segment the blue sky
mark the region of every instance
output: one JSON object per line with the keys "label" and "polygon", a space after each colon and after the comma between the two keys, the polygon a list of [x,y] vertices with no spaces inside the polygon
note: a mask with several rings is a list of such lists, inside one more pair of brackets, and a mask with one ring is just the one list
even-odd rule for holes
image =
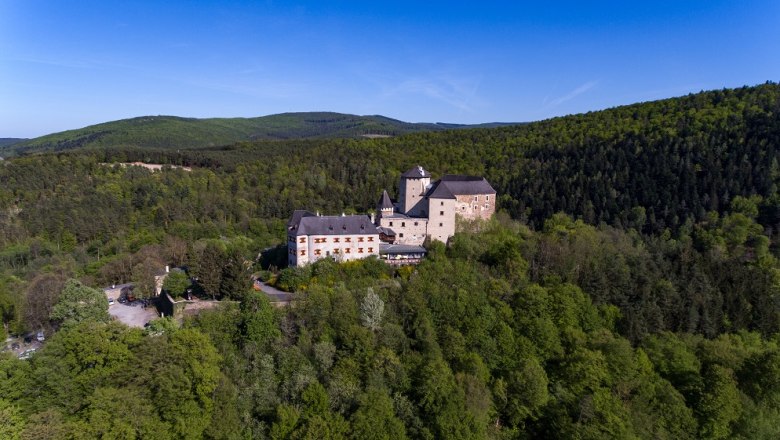
{"label": "blue sky", "polygon": [[475,2],[404,1],[382,2],[352,1],[285,2],[273,1],[75,1],[0,0],[0,137],[31,137],[117,119],[146,115],[172,115],[194,117],[250,117],[290,111],[334,111],[358,114],[379,114],[411,122],[476,123],[498,121],[530,121],[713,89],[780,81],[780,1],[711,1]]}

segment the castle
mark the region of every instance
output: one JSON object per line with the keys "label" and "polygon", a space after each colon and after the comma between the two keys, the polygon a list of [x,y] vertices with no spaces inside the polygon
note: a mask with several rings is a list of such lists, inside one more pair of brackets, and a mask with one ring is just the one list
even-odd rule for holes
{"label": "castle", "polygon": [[432,184],[430,173],[418,165],[402,174],[399,185],[399,200],[394,205],[385,189],[380,199],[377,208],[378,215],[376,223],[384,240],[400,244],[421,245],[427,237],[445,242],[455,233],[456,217],[470,220],[477,219],[489,219],[495,212],[496,192],[484,178],[480,177],[456,175],[445,175]]}
{"label": "castle", "polygon": [[431,174],[419,165],[402,174],[399,183],[399,200],[394,204],[385,189],[382,194],[377,205],[377,216],[359,215],[324,216],[303,210],[296,210],[287,225],[288,233],[288,266],[301,266],[325,257],[330,257],[342,261],[377,256],[392,264],[406,264],[418,262],[427,252],[422,246],[426,238],[446,242],[455,232],[457,216],[467,220],[488,219],[495,213],[496,192],[483,177],[456,175],[445,175],[431,184]]}

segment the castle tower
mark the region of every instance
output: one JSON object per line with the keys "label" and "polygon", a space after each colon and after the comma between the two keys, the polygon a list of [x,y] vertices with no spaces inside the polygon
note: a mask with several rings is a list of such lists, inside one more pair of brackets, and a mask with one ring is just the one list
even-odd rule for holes
{"label": "castle tower", "polygon": [[428,209],[425,197],[424,196],[427,188],[430,184],[430,174],[419,165],[407,171],[401,175],[399,189],[400,197],[399,202],[401,213],[411,216],[426,216]]}
{"label": "castle tower", "polygon": [[377,205],[377,210],[378,214],[377,221],[377,225],[381,218],[386,217],[392,216],[394,210],[394,206],[386,190],[383,190],[382,196],[380,198]]}

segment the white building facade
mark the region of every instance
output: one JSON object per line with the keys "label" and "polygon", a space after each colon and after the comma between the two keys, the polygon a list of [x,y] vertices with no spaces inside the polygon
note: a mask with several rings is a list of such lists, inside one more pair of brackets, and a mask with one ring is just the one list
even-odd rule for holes
{"label": "white building facade", "polygon": [[287,226],[288,232],[287,242],[288,246],[288,265],[292,267],[305,265],[323,258],[332,258],[338,261],[346,261],[364,258],[371,256],[379,256],[379,232],[369,216],[365,215],[335,216],[322,216],[308,211],[296,210]]}

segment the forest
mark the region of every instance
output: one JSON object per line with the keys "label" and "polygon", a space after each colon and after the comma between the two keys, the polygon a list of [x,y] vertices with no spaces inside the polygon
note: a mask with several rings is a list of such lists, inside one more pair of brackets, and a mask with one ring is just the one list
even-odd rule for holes
{"label": "forest", "polygon": [[[30,360],[0,354],[0,438],[334,438],[496,438],[780,438],[780,265],[778,261],[780,121],[780,85],[769,83],[758,86],[714,91],[516,126],[412,134],[386,139],[332,139],[240,142],[226,147],[171,150],[115,147],[30,155],[0,162],[0,305],[5,333],[22,334],[44,328],[53,335]],[[329,213],[371,211],[383,188],[396,194],[399,173],[418,163],[432,172],[484,175],[498,192],[500,213],[491,222],[463,224],[448,244],[429,243],[429,258],[419,266],[395,270],[373,259],[341,264],[324,260],[302,268],[269,267],[258,254],[284,241],[286,219],[295,208]],[[210,283],[203,293],[224,299],[221,307],[178,322],[163,318],[144,330],[126,328],[97,311],[65,313],[62,302],[100,286],[128,282],[144,285],[165,264],[181,266]],[[275,279],[278,286],[296,293],[293,306],[277,308],[238,277],[254,272]],[[191,166],[192,171],[168,167],[159,172],[115,164],[132,161]]]}

